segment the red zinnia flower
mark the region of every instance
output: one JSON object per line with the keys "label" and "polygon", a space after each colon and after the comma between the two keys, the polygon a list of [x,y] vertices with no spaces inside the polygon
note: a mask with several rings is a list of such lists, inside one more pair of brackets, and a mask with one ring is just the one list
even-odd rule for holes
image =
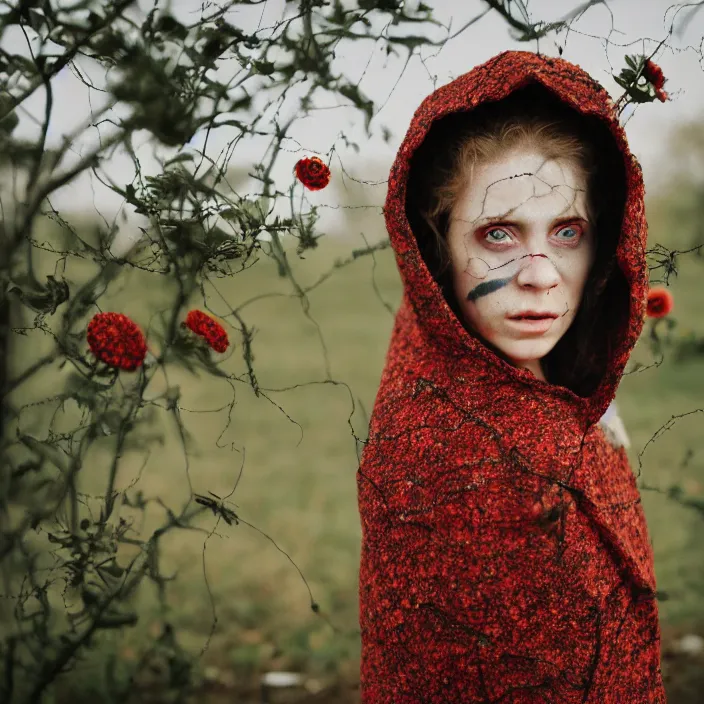
{"label": "red zinnia flower", "polygon": [[653,84],[656,89],[661,89],[664,85],[666,79],[665,79],[661,68],[651,60],[647,59],[643,70],[643,74],[647,80]]}
{"label": "red zinnia flower", "polygon": [[643,71],[643,75],[653,86],[655,90],[656,96],[662,103],[668,98],[667,93],[662,89],[666,80],[660,67],[649,59],[646,59]]}
{"label": "red zinnia flower", "polygon": [[137,369],[143,362],[147,352],[146,342],[143,334],[137,325],[124,314],[109,312],[97,313],[87,325],[87,339],[89,347],[95,356],[110,367],[131,371]]}
{"label": "red zinnia flower", "polygon": [[181,324],[188,328],[193,332],[204,339],[211,348],[217,352],[222,353],[226,351],[229,345],[228,337],[224,328],[214,319],[200,310],[193,310],[188,313],[185,322]]}
{"label": "red zinnia flower", "polygon": [[674,304],[674,300],[670,291],[665,288],[660,287],[651,289],[648,293],[646,313],[648,317],[657,318],[661,318],[666,316],[672,311]]}
{"label": "red zinnia flower", "polygon": [[331,176],[330,168],[319,158],[315,157],[305,158],[298,161],[295,166],[295,172],[298,179],[302,182],[304,186],[310,190],[319,190],[325,188],[329,183]]}

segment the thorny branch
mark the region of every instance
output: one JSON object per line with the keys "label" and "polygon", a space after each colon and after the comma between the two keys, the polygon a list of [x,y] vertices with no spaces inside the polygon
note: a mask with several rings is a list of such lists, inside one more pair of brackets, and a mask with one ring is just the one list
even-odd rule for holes
{"label": "thorny branch", "polygon": [[[331,625],[293,559],[270,537],[229,506],[244,469],[224,498],[199,485],[190,472],[191,437],[181,414],[188,412],[170,375],[179,366],[227,383],[234,392],[222,438],[230,424],[236,389],[252,388],[257,402],[266,401],[292,423],[303,429],[271,395],[320,384],[347,389],[351,410],[347,422],[357,450],[362,443],[353,426],[355,399],[347,384],[332,380],[323,333],[311,314],[308,296],[342,268],[389,247],[388,240],[357,249],[307,286],[296,280],[284,238],[298,238],[298,254],[317,245],[317,209],[304,213],[294,196],[301,184],[279,187],[272,174],[297,120],[312,113],[320,96],[331,95],[357,108],[368,130],[379,109],[348,76],[335,72],[333,59],[342,42],[380,42],[388,55],[407,51],[403,72],[422,47],[440,48],[493,11],[504,19],[520,41],[536,41],[561,30],[603,0],[589,0],[555,22],[533,22],[521,0],[485,0],[488,7],[453,32],[438,21],[424,2],[412,11],[396,0],[378,3],[361,0],[351,9],[336,1],[298,0],[293,13],[274,26],[247,32],[231,23],[229,10],[263,3],[233,0],[221,6],[203,5],[200,17],[188,24],[156,5],[145,17],[131,0],[63,5],[6,2],[0,18],[0,38],[20,32],[23,49],[0,48],[0,207],[3,215],[0,233],[0,565],[4,591],[0,596],[0,701],[19,704],[39,702],[108,630],[130,628],[140,619],[132,599],[146,582],[156,587],[163,629],[119,682],[112,660],[105,665],[114,701],[125,701],[142,674],[159,661],[166,664],[166,687],[183,700],[193,686],[193,658],[179,645],[166,600],[171,577],[164,576],[160,540],[175,530],[203,532],[208,540],[222,521],[229,530],[251,529],[260,533],[291,562],[308,589],[311,611]],[[260,254],[271,257],[292,291],[286,294],[299,300],[304,315],[315,324],[326,365],[325,379],[272,390],[259,384],[254,363],[254,329],[242,310],[261,296],[230,306],[213,280],[233,276],[256,264]],[[169,302],[154,304],[148,332],[150,352],[132,376],[98,362],[85,345],[87,323],[129,269],[159,278]],[[146,220],[141,236],[129,253],[112,254],[120,226],[107,222],[90,232],[70,223],[51,204],[52,195],[87,172]],[[158,410],[174,423],[186,462],[187,501],[176,511],[159,496],[147,497],[137,488],[146,460],[136,479],[124,487],[125,456],[164,441],[153,429]],[[206,283],[221,298],[245,367],[241,375],[225,372],[211,351],[183,331],[184,312],[200,294],[207,310]],[[61,93],[54,80],[68,67],[92,90],[108,98],[83,126],[54,145],[50,129]],[[258,185],[244,195],[229,166],[236,148],[256,138],[268,139],[266,155],[247,174]],[[136,133],[148,133],[160,152],[162,171],[147,175],[134,147]],[[676,273],[676,256],[701,250],[671,251],[659,244],[647,253],[666,277]],[[136,171],[130,184],[116,183],[106,167],[115,153],[130,157]],[[108,446],[104,489],[96,495],[82,492],[82,478],[99,475],[96,451]],[[163,516],[151,535],[143,540],[132,517],[156,508]],[[211,134],[226,127],[235,136],[217,158],[207,153]],[[34,138],[14,135],[21,117],[29,115],[40,128]],[[46,386],[42,400],[22,404],[20,397],[32,384]],[[63,243],[45,242],[40,232],[48,220],[55,222]],[[26,106],[43,86],[43,117],[35,118]],[[93,131],[100,136],[75,155],[75,143]],[[36,272],[51,254],[55,273],[43,278]],[[291,203],[290,217],[277,214],[278,199]],[[93,265],[92,273],[81,278],[70,265]],[[23,344],[25,336],[41,350],[33,357]],[[209,515],[216,521],[211,531],[198,524]],[[202,148],[193,147],[195,135],[204,135]],[[215,600],[205,577],[208,590],[216,625]],[[6,180],[18,196],[7,200]],[[103,82],[95,78],[96,66],[103,71]]]}

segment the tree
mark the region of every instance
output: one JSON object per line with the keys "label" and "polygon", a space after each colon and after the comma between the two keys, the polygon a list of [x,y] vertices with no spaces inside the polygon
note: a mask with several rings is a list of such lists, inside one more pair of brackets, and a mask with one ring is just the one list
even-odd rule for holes
{"label": "tree", "polygon": [[[298,255],[318,245],[317,210],[295,205],[304,188],[323,188],[330,168],[323,160],[304,159],[289,183],[275,183],[271,173],[295,121],[309,114],[322,94],[353,105],[368,128],[376,106],[334,64],[335,51],[346,42],[380,42],[387,52],[410,53],[422,46],[436,46],[470,27],[491,11],[502,16],[520,41],[534,41],[560,29],[597,2],[591,0],[558,22],[531,22],[524,4],[487,0],[482,12],[452,34],[439,25],[426,3],[409,10],[401,1],[300,0],[286,3],[285,16],[274,26],[247,32],[232,21],[231,10],[263,4],[256,0],[231,0],[227,4],[198,6],[199,16],[186,21],[155,5],[146,15],[130,0],[69,3],[10,1],[0,17],[0,36],[14,38],[14,50],[0,49],[0,133],[3,219],[0,240],[0,563],[12,606],[5,609],[0,649],[0,700],[37,703],[106,631],[128,627],[140,618],[130,602],[142,583],[152,582],[163,600],[170,580],[159,568],[160,542],[168,532],[189,529],[195,518],[209,512],[229,526],[241,520],[221,497],[191,492],[182,508],[163,506],[166,519],[147,539],[134,539],[119,510],[124,506],[140,511],[161,500],[115,489],[123,453],[156,442],[150,428],[156,406],[174,418],[187,455],[189,435],[179,413],[179,388],[172,384],[147,400],[146,393],[157,375],[178,366],[250,387],[256,396],[267,398],[258,381],[251,348],[252,329],[235,309],[231,314],[246,372],[240,376],[225,375],[215,356],[232,344],[221,325],[201,310],[187,311],[209,278],[233,276],[270,256],[305,309],[307,290],[295,278],[283,237],[296,237]],[[85,232],[51,205],[54,193],[87,171],[146,220],[139,240],[129,252],[113,251],[119,224],[106,222]],[[101,297],[129,267],[166,279],[167,300],[153,320],[147,335],[126,316],[98,313]],[[58,145],[49,144],[50,124],[58,100],[57,78],[70,68],[102,98],[92,114]],[[125,701],[135,680],[155,657],[168,664],[167,686],[184,697],[191,681],[191,664],[168,622],[144,660],[114,686],[114,701]],[[77,477],[92,465],[91,452],[98,447],[110,447],[109,479],[94,513],[80,495]],[[248,171],[257,188],[245,193],[230,177],[234,150],[254,138],[268,141],[266,159]],[[620,78],[632,102],[654,100],[653,82],[638,86],[647,57],[635,57]],[[46,373],[58,384],[30,408],[32,422],[25,424],[24,385]],[[137,135],[149,134],[162,163],[158,173],[143,172],[134,146]],[[130,184],[115,183],[104,166],[118,152],[132,156],[136,176]],[[229,150],[216,156],[208,152],[208,137],[223,128],[234,134]],[[41,93],[43,113],[18,137],[28,103]],[[100,136],[75,157],[71,146],[98,125]],[[115,557],[120,544],[134,545],[137,555],[126,564]],[[58,235],[50,243],[40,234],[48,219],[58,225]],[[83,281],[65,275],[67,260],[82,265]],[[352,254],[350,261],[388,246],[383,242]],[[78,422],[67,430],[58,430],[62,416]],[[205,148],[190,147],[194,135],[203,135]],[[427,37],[430,27],[445,33],[437,42]],[[55,267],[52,274],[43,273],[48,255]],[[39,404],[51,410],[49,415],[37,412]]]}

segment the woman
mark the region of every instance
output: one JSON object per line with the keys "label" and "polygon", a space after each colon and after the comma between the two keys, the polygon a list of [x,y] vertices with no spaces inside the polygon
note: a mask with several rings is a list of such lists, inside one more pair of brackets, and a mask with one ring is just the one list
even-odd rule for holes
{"label": "woman", "polygon": [[363,541],[360,570],[361,680],[363,704],[445,704],[458,702],[640,704],[666,702],[660,668],[660,638],[652,550],[635,480],[621,442],[610,442],[600,425],[643,324],[646,288],[644,192],[640,167],[631,154],[607,93],[581,69],[563,60],[512,51],[503,53],[428,96],[416,113],[391,170],[385,214],[404,289],[357,479]]}

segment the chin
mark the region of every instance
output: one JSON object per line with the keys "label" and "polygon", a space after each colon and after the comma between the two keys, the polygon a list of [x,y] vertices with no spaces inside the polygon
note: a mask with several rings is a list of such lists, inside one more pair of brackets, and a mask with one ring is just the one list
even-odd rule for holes
{"label": "chin", "polygon": [[494,343],[495,347],[516,366],[524,366],[528,363],[543,359],[554,349],[557,341],[553,340],[547,341],[528,341],[518,344],[514,341],[510,343],[503,344],[498,341]]}

